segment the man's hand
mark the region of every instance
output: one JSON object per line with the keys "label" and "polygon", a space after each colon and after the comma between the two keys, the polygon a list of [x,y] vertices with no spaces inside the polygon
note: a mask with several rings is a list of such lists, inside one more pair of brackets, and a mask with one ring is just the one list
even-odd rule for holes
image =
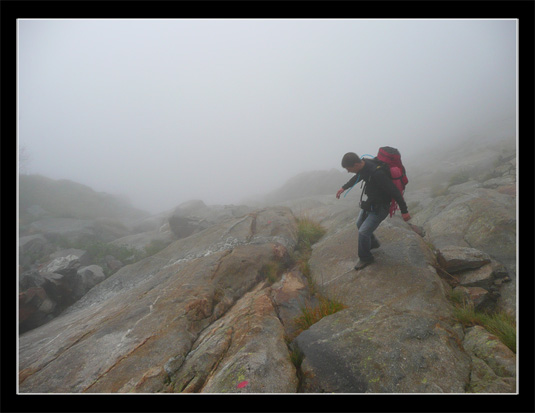
{"label": "man's hand", "polygon": [[402,219],[403,217],[404,221],[408,221],[412,218],[411,217],[409,213],[404,213],[406,214],[402,214]]}
{"label": "man's hand", "polygon": [[341,195],[345,190],[346,189],[340,188],[337,193],[336,196],[337,199],[339,199]]}

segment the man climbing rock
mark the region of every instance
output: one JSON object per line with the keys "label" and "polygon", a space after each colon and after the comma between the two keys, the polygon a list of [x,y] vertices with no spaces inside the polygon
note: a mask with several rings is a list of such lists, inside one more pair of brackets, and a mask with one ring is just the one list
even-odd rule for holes
{"label": "man climbing rock", "polygon": [[390,175],[390,171],[387,165],[375,159],[362,159],[356,154],[351,152],[345,154],[342,159],[342,167],[350,173],[357,174],[338,190],[336,196],[338,200],[343,192],[351,188],[362,179],[365,183],[362,193],[367,195],[367,199],[363,201],[361,196],[360,206],[361,210],[356,223],[358,230],[358,253],[359,259],[354,270],[359,270],[372,263],[374,259],[371,250],[379,247],[381,245],[373,233],[379,225],[389,214],[392,199],[396,202],[401,211],[403,219],[408,222],[411,218],[402,194],[393,182]]}

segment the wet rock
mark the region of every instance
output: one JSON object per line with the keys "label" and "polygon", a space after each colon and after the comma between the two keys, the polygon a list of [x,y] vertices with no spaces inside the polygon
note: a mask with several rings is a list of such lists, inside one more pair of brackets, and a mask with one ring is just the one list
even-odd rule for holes
{"label": "wet rock", "polygon": [[19,333],[23,333],[29,330],[44,324],[52,318],[56,305],[54,301],[49,298],[43,287],[31,287],[19,294]]}
{"label": "wet rock", "polygon": [[184,203],[178,206],[168,218],[169,227],[172,233],[179,239],[184,238],[218,224],[226,220],[241,217],[253,211],[251,207],[230,205],[220,206],[207,206],[203,201],[197,200],[192,200]]}
{"label": "wet rock", "polygon": [[67,257],[68,256],[73,255],[77,257],[79,262],[81,266],[86,266],[91,264],[91,258],[86,250],[73,248],[69,248],[67,249],[62,249],[50,255],[49,259],[53,260],[57,258]]}
{"label": "wet rock", "polygon": [[[303,375],[302,392],[373,393],[418,392],[463,392],[469,381],[470,359],[461,347],[459,334],[451,318],[451,306],[446,297],[446,287],[432,267],[433,255],[423,240],[397,217],[383,222],[376,233],[382,247],[374,252],[375,262],[357,273],[352,269],[357,257],[357,229],[352,225],[345,225],[336,232],[332,232],[314,246],[310,266],[315,279],[324,293],[343,302],[348,308],[324,318],[299,335],[295,341],[305,357],[301,367]],[[339,260],[340,255],[353,260]]]}
{"label": "wet rock", "polygon": [[514,263],[516,259],[516,211],[515,198],[498,192],[492,189],[478,188],[468,194],[457,193],[435,199],[426,208],[413,218],[414,224],[423,225],[432,244],[439,249],[452,245],[469,247],[478,249],[506,265],[510,262]]}
{"label": "wet rock", "polygon": [[[120,392],[157,392],[166,390],[171,376],[178,372],[201,333],[227,314],[246,294],[265,282],[260,271],[265,264],[281,259],[281,246],[291,251],[297,242],[295,217],[288,208],[270,208],[244,217],[228,220],[207,230],[177,241],[153,256],[124,267],[92,289],[55,319],[20,336],[19,360],[20,366],[19,382],[21,392],[111,393]],[[252,376],[257,384],[243,391],[262,388],[262,375],[272,376],[272,383],[266,388],[275,391],[292,388],[284,379],[292,370],[284,337],[284,329],[277,316],[268,292],[261,292],[251,301],[244,301],[244,313],[235,314],[236,324],[243,323],[242,338],[234,341],[235,354],[229,353],[229,369],[222,363],[214,372],[221,381],[212,376],[204,391],[227,389],[225,374],[240,363],[257,371]],[[256,323],[254,316],[245,316],[252,310],[268,324]],[[257,326],[247,334],[247,325]]]}
{"label": "wet rock", "polygon": [[516,379],[512,377],[499,377],[490,366],[477,356],[472,356],[472,370],[470,376],[470,385],[467,390],[467,393],[516,393]]}
{"label": "wet rock", "polygon": [[476,311],[492,311],[496,310],[496,305],[499,295],[492,291],[489,291],[483,288],[479,287],[465,287],[459,286],[455,287],[453,291],[461,294],[463,298],[463,302],[469,305],[473,306]]}
{"label": "wet rock", "polygon": [[117,271],[124,266],[123,262],[117,259],[113,256],[112,255],[108,255],[104,257],[104,262],[105,264],[107,269],[112,273]]}
{"label": "wet rock", "polygon": [[292,393],[296,391],[298,382],[295,368],[290,360],[288,347],[285,343],[284,329],[278,317],[268,290],[257,288],[240,299],[232,309],[202,334],[172,380],[174,392],[237,393]]}
{"label": "wet rock", "polygon": [[65,275],[69,275],[75,273],[80,266],[79,256],[74,255],[68,255],[63,257],[59,257],[53,260],[40,270],[41,274],[52,273]]}
{"label": "wet rock", "polygon": [[311,299],[310,293],[307,287],[307,282],[304,276],[296,269],[283,275],[281,280],[271,286],[271,297],[276,306],[278,316],[288,336],[293,338],[297,335],[299,328],[295,322],[295,318],[301,314],[301,311]]}
{"label": "wet rock", "polygon": [[41,234],[25,236],[19,237],[19,263],[23,268],[28,268],[33,264],[45,258],[50,254],[55,251],[55,246],[51,243]]}
{"label": "wet rock", "polygon": [[43,275],[44,282],[43,287],[47,294],[57,305],[57,310],[63,309],[75,302],[77,298],[74,292],[76,288],[76,273],[63,274],[57,273],[47,273]]}
{"label": "wet rock", "polygon": [[503,265],[494,260],[490,260],[492,261],[476,269],[457,274],[460,282],[460,285],[468,287],[480,287],[490,291],[491,290],[496,290],[505,282],[509,282],[510,278],[506,269]]}
{"label": "wet rock", "polygon": [[30,270],[19,275],[19,291],[24,291],[30,288],[35,287],[41,287],[44,282],[44,279],[40,272],[36,269]]}
{"label": "wet rock", "polygon": [[516,391],[516,355],[496,337],[480,326],[474,326],[467,330],[463,343],[464,348],[473,356],[474,364],[472,373],[471,392],[503,392],[507,393]]}
{"label": "wet rock", "polygon": [[84,267],[80,268],[77,272],[77,277],[75,282],[75,286],[73,292],[76,298],[80,298],[92,288],[104,280],[106,277],[101,266],[95,265],[91,265]]}
{"label": "wet rock", "polygon": [[[516,270],[517,266],[516,257],[517,242],[516,231],[516,196],[488,188],[478,188],[470,193],[457,193],[444,196],[435,199],[413,217],[413,223],[424,226],[426,233],[426,237],[433,246],[439,250],[451,246],[475,248],[488,255],[505,267],[511,282],[502,284],[499,293],[498,305],[503,310],[512,315],[516,314]],[[508,187],[499,187],[503,189]]]}
{"label": "wet rock", "polygon": [[447,271],[452,274],[466,270],[479,268],[485,264],[490,263],[491,259],[489,255],[482,252],[474,248],[461,247],[455,246],[446,246],[437,250],[437,259],[439,264]]}

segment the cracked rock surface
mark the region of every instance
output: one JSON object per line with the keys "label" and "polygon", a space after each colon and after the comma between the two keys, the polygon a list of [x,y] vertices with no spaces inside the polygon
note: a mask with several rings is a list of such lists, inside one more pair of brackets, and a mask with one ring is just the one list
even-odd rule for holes
{"label": "cracked rock surface", "polygon": [[[257,332],[259,343],[266,344],[267,339],[277,341],[275,348],[267,347],[262,356],[274,363],[273,372],[279,375],[294,368],[289,361],[287,345],[282,346],[282,354],[277,343],[283,341],[283,329],[269,298],[264,292],[256,298],[246,295],[265,282],[260,276],[260,269],[269,262],[281,260],[296,243],[295,218],[289,208],[269,208],[243,217],[232,219],[175,242],[158,254],[123,268],[94,288],[72,307],[49,323],[20,336],[19,386],[21,392],[44,393],[99,392],[164,392],[173,378],[181,376],[190,362],[208,332],[225,322],[232,324],[232,329],[223,332],[213,351],[215,360],[206,364],[208,370],[193,376],[188,385],[219,389],[218,378],[225,375],[215,370],[221,357],[233,357],[245,363],[243,355],[253,350],[236,345],[241,341],[239,327],[248,317],[238,317],[240,324],[223,317],[237,302],[253,311],[252,319],[266,331]],[[258,364],[258,356],[247,364],[249,369]],[[240,333],[246,337],[255,332],[254,328]],[[201,358],[209,358],[209,353],[202,353]],[[271,324],[273,331],[265,330]],[[275,387],[265,389],[276,391]]]}

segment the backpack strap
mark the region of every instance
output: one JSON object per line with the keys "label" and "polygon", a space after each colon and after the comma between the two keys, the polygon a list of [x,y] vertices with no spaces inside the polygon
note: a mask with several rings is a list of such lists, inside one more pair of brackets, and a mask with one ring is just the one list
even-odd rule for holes
{"label": "backpack strap", "polygon": [[[368,184],[369,183],[363,180],[363,185],[364,187],[361,192],[360,200],[359,204],[362,204],[362,200],[366,187]],[[381,167],[381,165],[377,165],[374,170],[370,173],[370,176],[369,181],[371,181],[372,177]],[[362,189],[362,184],[361,187]]]}

